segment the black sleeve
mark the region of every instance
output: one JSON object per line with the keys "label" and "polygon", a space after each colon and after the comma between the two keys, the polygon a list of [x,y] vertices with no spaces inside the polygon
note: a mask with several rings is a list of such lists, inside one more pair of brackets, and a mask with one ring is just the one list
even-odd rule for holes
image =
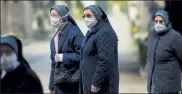
{"label": "black sleeve", "polygon": [[92,85],[93,85],[100,88],[101,86],[101,84],[104,80],[104,78],[109,77],[110,72],[113,67],[112,65],[114,65],[112,61],[115,61],[113,60],[112,60],[114,55],[113,54],[115,51],[116,43],[112,35],[108,33],[105,32],[105,33],[100,34],[98,37],[96,44],[98,56],[98,60],[97,65],[95,70],[94,75],[92,79]]}
{"label": "black sleeve", "polygon": [[72,46],[74,50],[74,52],[72,53],[63,53],[63,63],[67,64],[71,64],[73,62],[79,62],[80,60],[80,55],[81,43],[84,37],[82,33],[80,32],[75,32],[75,33],[72,39],[70,44],[73,44],[73,46]]}

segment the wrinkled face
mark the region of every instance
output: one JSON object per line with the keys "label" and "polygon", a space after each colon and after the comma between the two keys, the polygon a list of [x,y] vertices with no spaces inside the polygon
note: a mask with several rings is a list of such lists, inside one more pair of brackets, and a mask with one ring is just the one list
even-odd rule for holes
{"label": "wrinkled face", "polygon": [[84,10],[84,12],[82,18],[85,19],[85,17],[90,18],[91,18],[95,17],[93,13],[90,9],[88,9]]}
{"label": "wrinkled face", "polygon": [[160,24],[165,25],[165,22],[161,16],[156,16],[154,20],[154,24]]}
{"label": "wrinkled face", "polygon": [[7,45],[0,45],[0,57],[3,58],[10,56],[13,54],[15,54],[14,50],[10,47]]}

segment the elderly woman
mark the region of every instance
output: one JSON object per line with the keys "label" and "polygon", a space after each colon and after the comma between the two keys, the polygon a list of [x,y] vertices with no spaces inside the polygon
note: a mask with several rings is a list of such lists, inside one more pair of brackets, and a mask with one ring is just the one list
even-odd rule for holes
{"label": "elderly woman", "polygon": [[13,93],[18,94],[35,94],[43,94],[43,91],[41,83],[38,77],[34,71],[31,68],[28,63],[24,58],[22,54],[22,44],[20,40],[16,37],[11,35],[7,35],[9,36],[1,37],[0,46],[0,50],[1,68],[1,80],[0,78],[1,85],[1,89],[0,93],[3,94],[9,94]]}
{"label": "elderly woman", "polygon": [[84,94],[100,93],[102,94],[106,93],[113,94],[118,94],[119,75],[118,68],[118,41],[117,36],[110,23],[105,13],[99,6],[95,5],[91,5],[89,6],[84,8],[84,12],[83,17],[85,23],[88,28],[88,30],[85,37],[83,43],[82,41],[81,55],[81,59],[80,66],[82,79],[81,84],[82,82],[82,88]]}
{"label": "elderly woman", "polygon": [[149,61],[148,74],[148,82],[147,80],[148,92],[151,93],[169,93],[173,94],[174,93],[179,93],[177,92],[181,91],[181,78],[180,73],[181,73],[182,57],[182,36],[180,36],[180,34],[171,28],[171,24],[170,24],[167,12],[160,10],[156,12],[154,16],[154,26],[152,30],[149,34],[148,39],[148,57]]}
{"label": "elderly woman", "polygon": [[80,53],[81,44],[82,40],[84,37],[81,31],[74,20],[71,16],[68,8],[64,5],[56,5],[56,6],[50,9],[50,15],[51,15],[50,19],[52,26],[58,29],[54,36],[53,37],[50,44],[51,54],[52,66],[50,78],[49,88],[51,92],[51,93],[60,94],[64,93],[67,94],[73,93],[74,94],[79,92],[79,87],[80,73],[79,69],[80,61]]}

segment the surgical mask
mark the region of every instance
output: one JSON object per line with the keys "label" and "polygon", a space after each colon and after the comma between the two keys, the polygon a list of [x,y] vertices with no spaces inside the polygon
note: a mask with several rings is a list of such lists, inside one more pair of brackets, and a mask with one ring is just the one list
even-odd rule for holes
{"label": "surgical mask", "polygon": [[[65,25],[65,23],[61,21],[61,18],[53,17],[52,16],[50,17],[50,21],[52,26],[55,28],[60,28],[60,27],[63,27]],[[61,21],[61,22],[60,21]]]}
{"label": "surgical mask", "polygon": [[161,24],[155,24],[154,27],[154,29],[158,32],[162,31],[166,29],[166,26]]}
{"label": "surgical mask", "polygon": [[89,18],[85,17],[84,21],[86,26],[89,28],[91,28],[98,23],[97,22],[97,21],[95,17],[91,17]]}
{"label": "surgical mask", "polygon": [[55,28],[60,28],[64,26],[67,22],[63,22],[62,19],[63,18],[69,16],[69,11],[68,14],[67,14],[63,16],[58,18],[59,17],[55,17],[51,16],[50,19],[51,25]]}
{"label": "surgical mask", "polygon": [[2,58],[1,56],[1,69],[7,71],[7,72],[10,71],[14,70],[19,64],[18,60],[17,62],[17,57],[15,53],[11,54],[10,56],[6,56]]}

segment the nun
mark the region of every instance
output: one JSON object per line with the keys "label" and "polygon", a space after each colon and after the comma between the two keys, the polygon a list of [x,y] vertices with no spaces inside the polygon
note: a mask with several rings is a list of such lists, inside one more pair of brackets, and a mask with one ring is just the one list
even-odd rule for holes
{"label": "nun", "polygon": [[99,6],[95,5],[90,5],[86,7],[85,7],[83,12],[83,16],[82,16],[86,26],[88,27],[88,30],[84,39],[82,43],[81,52],[81,58],[80,66],[81,72],[81,89],[80,93],[89,94],[94,94],[92,93],[101,94],[118,94],[119,79],[118,62],[118,40],[117,36],[110,23],[105,13]]}
{"label": "nun", "polygon": [[70,12],[66,5],[56,5],[50,9],[50,17],[51,25],[55,28],[57,29],[51,40],[50,45],[51,56],[50,56],[52,61],[51,66],[52,66],[51,70],[50,79],[49,85],[50,93],[61,94],[77,94],[79,91],[80,70],[79,65],[80,67],[80,55],[81,43],[84,37],[80,29],[70,14]]}
{"label": "nun", "polygon": [[39,94],[43,94],[43,91],[41,83],[38,77],[34,71],[31,68],[28,63],[24,58],[22,52],[22,44],[20,40],[16,37],[12,35],[7,35],[9,36],[1,37],[0,46],[0,50],[1,68],[1,80],[0,78],[1,86],[0,93],[3,94],[15,93],[30,94],[35,94],[33,93]]}

